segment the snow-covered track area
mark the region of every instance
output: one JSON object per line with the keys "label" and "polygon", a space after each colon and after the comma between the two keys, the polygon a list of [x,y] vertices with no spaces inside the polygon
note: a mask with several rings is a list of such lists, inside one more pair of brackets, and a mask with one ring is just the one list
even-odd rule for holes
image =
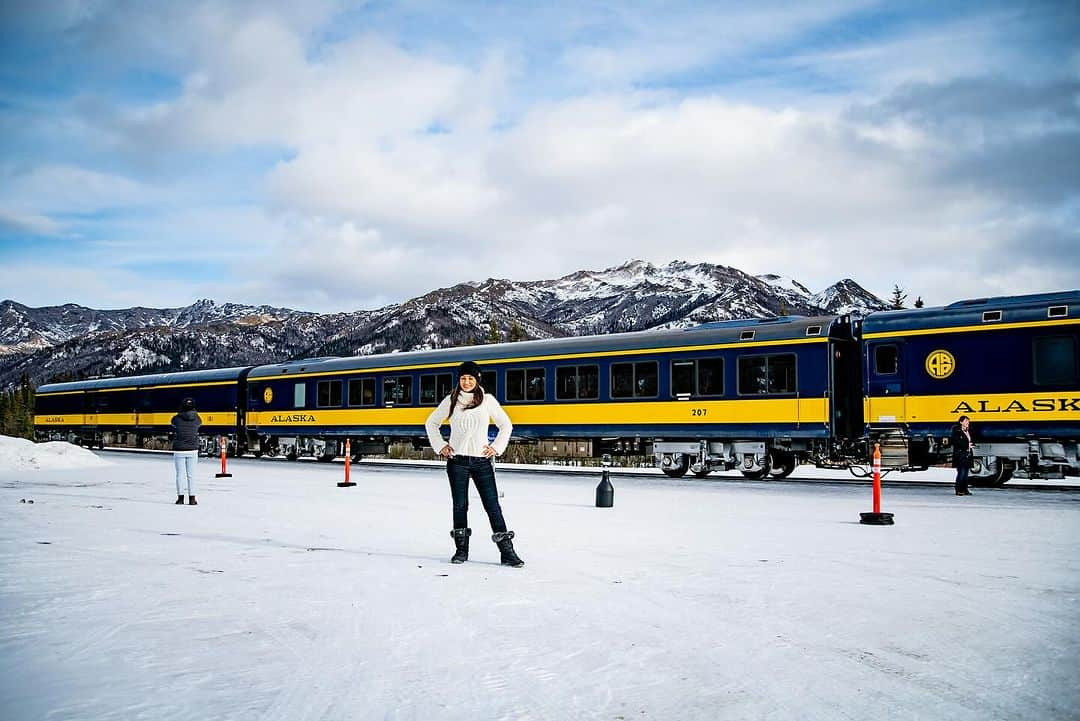
{"label": "snow-covered track area", "polygon": [[201,459],[197,506],[176,506],[171,458],[155,454],[97,453],[109,464],[71,469],[0,468],[0,703],[3,719],[455,720],[804,719],[1071,719],[1080,712],[1080,490],[976,489],[972,497],[956,497],[941,475],[939,486],[897,484],[886,490],[883,509],[896,515],[895,527],[860,526],[858,513],[870,510],[869,489],[855,484],[680,480],[616,475],[614,508],[594,507],[596,475],[499,472],[503,507],[525,568],[501,567],[478,498],[471,500],[472,552],[467,564],[451,565],[450,498],[441,467],[352,466],[353,488],[338,488],[343,465],[230,458],[231,478],[214,479],[219,463]]}

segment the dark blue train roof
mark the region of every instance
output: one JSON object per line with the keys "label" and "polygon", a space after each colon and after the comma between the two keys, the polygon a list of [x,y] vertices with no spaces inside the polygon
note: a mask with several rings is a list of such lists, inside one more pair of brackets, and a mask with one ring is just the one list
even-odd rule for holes
{"label": "dark blue train roof", "polygon": [[[675,348],[702,345],[716,345],[744,342],[766,343],[770,341],[802,339],[809,337],[848,337],[850,329],[847,317],[823,316],[819,317],[785,317],[773,319],[729,321],[705,324],[684,329],[636,332],[552,339],[351,357],[306,359],[256,367],[249,374],[250,380],[293,374],[331,373],[341,371],[388,367],[407,367],[459,363],[465,360],[484,361],[636,350]],[[743,336],[752,331],[753,339]]]}
{"label": "dark blue train roof", "polygon": [[137,376],[100,378],[78,381],[41,385],[36,392],[39,394],[85,390],[86,391],[106,389],[199,383],[237,380],[250,366],[241,367],[143,375]]}
{"label": "dark blue train roof", "polygon": [[946,306],[876,312],[869,314],[862,320],[862,337],[885,335],[912,331],[966,327],[990,327],[1000,324],[1037,322],[1080,318],[1080,291],[1074,290],[1052,293],[972,299],[955,302]]}

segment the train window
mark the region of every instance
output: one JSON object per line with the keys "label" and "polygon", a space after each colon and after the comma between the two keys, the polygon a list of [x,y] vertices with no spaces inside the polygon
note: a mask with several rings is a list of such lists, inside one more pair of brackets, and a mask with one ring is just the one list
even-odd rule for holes
{"label": "train window", "polygon": [[658,364],[654,360],[645,362],[623,363],[616,363],[611,365],[611,398],[653,397],[657,395]]}
{"label": "train window", "polygon": [[1033,342],[1034,366],[1034,382],[1038,385],[1074,384],[1080,375],[1078,371],[1076,339],[1072,336],[1048,336],[1035,338]]}
{"label": "train window", "polygon": [[598,398],[598,383],[599,375],[598,366],[594,365],[586,366],[564,366],[556,368],[556,398],[561,400],[580,399],[593,399]]}
{"label": "train window", "polygon": [[294,385],[294,408],[302,408],[306,407],[306,384],[302,383],[298,383]]}
{"label": "train window", "polygon": [[317,382],[317,407],[321,408],[334,407],[340,407],[342,404],[342,382],[338,380],[328,380]]}
{"label": "train window", "polygon": [[541,401],[545,400],[546,394],[545,369],[541,368],[535,369],[526,369],[525,380],[526,399],[530,401]]}
{"label": "train window", "polygon": [[494,370],[482,370],[480,379],[479,379],[479,385],[484,389],[485,393],[497,394],[497,372]]}
{"label": "train window", "polygon": [[383,397],[384,405],[410,405],[412,402],[412,377],[407,375],[385,377],[383,381]]}
{"label": "train window", "polygon": [[983,322],[996,322],[1002,320],[1002,311],[998,310],[991,311],[984,311],[982,318]]}
{"label": "train window", "polygon": [[1068,315],[1068,308],[1067,304],[1062,306],[1053,306],[1048,308],[1048,318],[1067,317]]}
{"label": "train window", "polygon": [[741,341],[749,341],[754,339],[757,331],[751,330],[741,331],[740,338]]}
{"label": "train window", "polygon": [[703,358],[703,359],[672,361],[672,396],[716,397],[723,395],[723,358]]}
{"label": "train window", "polygon": [[420,405],[436,405],[452,391],[453,377],[451,373],[441,373],[439,374],[425,374],[420,377]]}
{"label": "train window", "polygon": [[797,392],[796,375],[796,357],[793,353],[768,357],[768,392],[781,394]]}
{"label": "train window", "polygon": [[694,391],[696,383],[696,361],[687,360],[689,361],[672,361],[671,372],[672,372],[671,391],[673,396],[690,396]]}
{"label": "train window", "polygon": [[876,346],[874,350],[874,372],[879,375],[887,375],[896,374],[899,369],[899,350],[898,346],[890,344]]}
{"label": "train window", "polygon": [[806,327],[806,336],[821,336],[822,326],[818,325],[815,325]]}
{"label": "train window", "polygon": [[722,396],[724,391],[723,376],[723,358],[706,358],[697,360],[697,395],[701,397]]}
{"label": "train window", "polygon": [[780,354],[769,356],[746,356],[738,358],[738,392],[742,395],[788,394],[796,392],[796,356],[792,354]]}
{"label": "train window", "polygon": [[508,402],[530,401],[545,400],[545,370],[541,368],[532,368],[530,369],[515,369],[506,371],[506,384],[505,395]]}
{"label": "train window", "polygon": [[375,406],[375,378],[349,379],[348,388],[348,402],[349,406]]}

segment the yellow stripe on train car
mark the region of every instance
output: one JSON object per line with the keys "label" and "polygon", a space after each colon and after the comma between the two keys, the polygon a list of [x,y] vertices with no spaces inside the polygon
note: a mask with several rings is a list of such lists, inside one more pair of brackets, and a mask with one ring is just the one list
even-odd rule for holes
{"label": "yellow stripe on train car", "polygon": [[940,327],[867,333],[863,335],[863,340],[929,335],[944,335],[952,333],[960,333],[1005,330],[1027,328],[1042,328],[1072,325],[1080,323],[1080,319],[1067,319],[1065,320],[1049,320],[1033,322],[998,323],[988,323],[983,325],[973,326]]}
{"label": "yellow stripe on train car", "polygon": [[65,415],[57,414],[46,414],[44,415],[34,415],[34,424],[37,426],[63,426],[84,425],[85,416],[82,414],[69,414]]}
{"label": "yellow stripe on train car", "polygon": [[1080,422],[1080,389],[1071,391],[1043,393],[1026,393],[970,394],[927,396],[875,396],[864,399],[865,418],[868,423],[954,422],[963,414],[978,422],[1041,421],[1069,421]]}
{"label": "yellow stripe on train car", "polygon": [[[732,424],[739,423],[827,423],[829,408],[827,399],[770,398],[762,399],[711,401],[674,401],[525,405],[505,405],[504,409],[515,424],[530,425]],[[247,417],[249,426],[301,427],[334,426],[422,426],[433,409],[429,407],[405,408],[327,409],[250,412]]]}
{"label": "yellow stripe on train car", "polygon": [[[166,413],[137,414],[72,414],[64,415],[54,414],[36,415],[34,421],[35,425],[42,426],[95,426],[130,427],[154,425],[159,426],[169,426],[175,411]],[[200,414],[203,425],[228,426],[236,426],[237,414],[233,412],[209,412]]]}
{"label": "yellow stripe on train car", "polygon": [[[237,421],[237,413],[232,411],[197,411],[203,425],[219,425],[235,426]],[[169,426],[176,413],[171,411],[159,413],[138,413],[138,425]]]}

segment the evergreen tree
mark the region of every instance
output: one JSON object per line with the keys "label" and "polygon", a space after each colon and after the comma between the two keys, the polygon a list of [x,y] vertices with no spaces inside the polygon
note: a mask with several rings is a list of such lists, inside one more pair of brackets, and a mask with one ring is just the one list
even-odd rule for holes
{"label": "evergreen tree", "polygon": [[514,320],[510,329],[509,342],[517,342],[522,340],[526,337],[517,320]]}
{"label": "evergreen tree", "polygon": [[889,309],[901,309],[906,308],[904,304],[907,298],[907,294],[903,292],[903,290],[898,284],[894,284],[894,287],[889,307]]}
{"label": "evergreen tree", "polygon": [[501,335],[495,320],[493,317],[490,321],[487,342],[492,344],[501,342]]}
{"label": "evergreen tree", "polygon": [[917,308],[923,308],[924,306],[924,302],[921,296],[917,296],[917,297],[914,303],[914,307]]}

